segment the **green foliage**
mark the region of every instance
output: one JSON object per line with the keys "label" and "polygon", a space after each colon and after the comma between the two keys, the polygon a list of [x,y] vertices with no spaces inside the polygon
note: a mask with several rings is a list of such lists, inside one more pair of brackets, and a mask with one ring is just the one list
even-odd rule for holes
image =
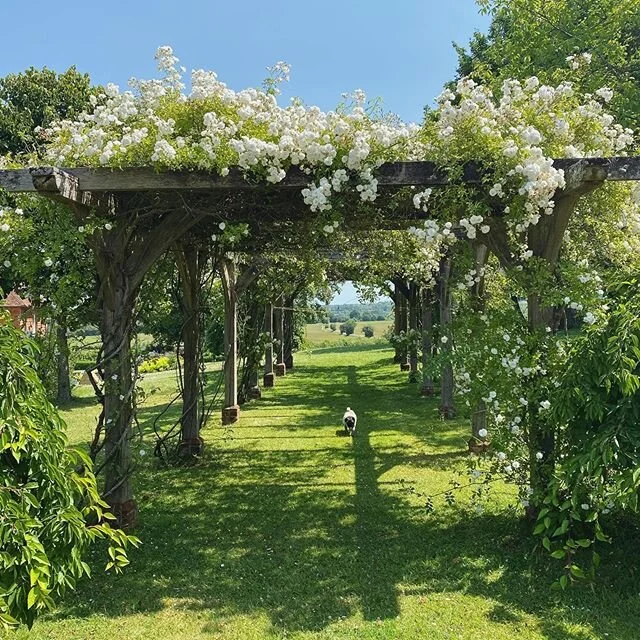
{"label": "green foliage", "polygon": [[386,319],[391,312],[392,306],[391,301],[379,301],[379,302],[364,304],[351,304],[329,305],[330,322],[343,322],[351,318],[367,322]]}
{"label": "green foliage", "polygon": [[407,331],[401,331],[395,335],[393,326],[390,326],[388,330],[385,333],[385,337],[387,338],[394,348],[400,349],[404,352],[407,353],[413,350],[419,351],[422,346],[422,332],[414,329],[411,329]]}
{"label": "green foliage", "polygon": [[90,572],[84,558],[90,546],[100,539],[108,540],[110,560],[107,567],[118,571],[128,563],[125,546],[138,543],[137,539],[111,528],[108,522],[112,517],[106,504],[99,497],[91,462],[86,454],[66,447],[65,425],[49,401],[33,367],[39,356],[36,346],[7,321],[0,318],[0,474],[0,626],[31,625],[37,616],[51,607],[67,588],[74,588],[78,579]]}
{"label": "green foliage", "polygon": [[374,329],[371,325],[367,325],[362,328],[362,332],[364,333],[365,337],[370,338],[374,336]]}
{"label": "green foliage", "polygon": [[[592,328],[572,342],[565,372],[553,400],[553,417],[560,427],[558,449],[563,454],[556,462],[555,476],[544,502],[545,507],[540,513],[535,531],[554,558],[563,559],[565,568],[564,580],[558,584],[563,587],[571,582],[592,577],[599,563],[599,555],[593,548],[597,542],[610,540],[600,519],[614,510],[637,512],[640,487],[640,326],[640,271],[617,284],[611,295],[612,310],[606,322]],[[577,563],[585,553],[589,553],[586,568]]]}
{"label": "green foliage", "polygon": [[46,391],[47,398],[53,401],[56,398],[58,385],[58,370],[56,356],[56,336],[55,331],[48,330],[43,333],[33,336],[33,340],[38,350],[38,357],[34,363],[35,370]]}
{"label": "green foliage", "polygon": [[615,92],[610,108],[623,125],[635,128],[640,124],[637,107],[640,97],[640,13],[637,0],[594,0],[590,2],[577,2],[573,0],[482,0],[479,4],[493,16],[487,35],[476,32],[466,48],[458,46],[458,77],[470,75],[476,79],[497,87],[503,79],[511,77],[520,78],[537,75],[543,83],[555,83],[569,68],[567,57],[585,52],[592,54],[591,63],[583,68],[576,79],[576,87],[585,92],[593,92],[604,86],[611,87]]}
{"label": "green foliage", "polygon": [[341,334],[348,336],[353,334],[355,330],[357,323],[355,319],[351,318],[345,322],[340,325],[339,329]]}
{"label": "green foliage", "polygon": [[169,370],[175,367],[175,358],[170,358],[166,356],[161,356],[144,361],[137,367],[140,374]]}
{"label": "green foliage", "polygon": [[37,152],[41,144],[36,131],[36,127],[47,127],[56,120],[75,117],[89,106],[89,97],[95,90],[91,90],[89,74],[81,74],[73,66],[61,74],[46,68],[39,70],[32,67],[21,73],[8,75],[0,79],[0,154],[19,154]]}

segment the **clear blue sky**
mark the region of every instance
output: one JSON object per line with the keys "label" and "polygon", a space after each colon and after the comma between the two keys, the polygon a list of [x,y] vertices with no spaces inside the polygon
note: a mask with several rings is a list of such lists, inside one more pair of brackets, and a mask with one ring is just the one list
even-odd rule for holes
{"label": "clear blue sky", "polygon": [[38,0],[2,3],[3,32],[0,41],[0,76],[43,65],[61,72],[72,65],[89,74],[96,83],[114,82],[124,87],[131,76],[147,78],[155,74],[154,52],[158,45],[171,44],[184,67],[213,69],[233,89],[259,85],[265,75],[265,67],[281,59],[292,65],[291,80],[282,97],[300,96],[306,103],[330,110],[340,99],[341,92],[364,89],[370,97],[381,96],[387,109],[410,121],[420,120],[423,106],[431,102],[455,71],[455,57],[451,42],[466,43],[475,29],[486,30],[488,19],[479,15],[473,0],[324,0],[320,2],[312,0],[109,0],[105,2],[69,0],[57,4]]}
{"label": "clear blue sky", "polygon": [[[341,93],[363,88],[370,98],[383,97],[385,110],[398,114],[405,121],[421,121],[423,107],[433,101],[445,82],[453,77],[457,61],[451,42],[466,43],[474,30],[487,30],[488,18],[479,15],[474,0],[324,0],[320,2],[313,0],[109,0],[105,2],[69,0],[56,4],[39,0],[6,3],[2,9],[3,33],[0,42],[0,76],[33,67],[48,67],[60,72],[74,64],[81,72],[88,72],[95,83],[114,82],[125,88],[129,77],[155,78],[154,52],[159,45],[171,45],[185,68],[215,69],[220,79],[236,90],[261,84],[268,66],[282,59],[291,65],[291,80],[283,89],[283,101],[295,96],[328,111],[339,102]],[[352,303],[357,295],[349,282],[334,303]]]}

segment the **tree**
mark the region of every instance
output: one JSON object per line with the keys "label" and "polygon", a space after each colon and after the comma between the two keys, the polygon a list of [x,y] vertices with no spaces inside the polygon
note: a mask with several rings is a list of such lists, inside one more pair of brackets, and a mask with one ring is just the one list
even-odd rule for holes
{"label": "tree", "polygon": [[30,153],[37,153],[45,142],[38,134],[40,128],[46,128],[55,121],[72,118],[86,110],[89,105],[90,96],[99,92],[97,88],[92,88],[88,74],[80,74],[73,65],[66,72],[59,74],[47,68],[39,70],[32,67],[20,74],[11,74],[0,79],[0,154],[20,155]]}
{"label": "tree", "polygon": [[87,222],[85,227],[79,224],[73,213],[64,205],[41,199],[24,197],[19,199],[23,208],[1,210],[5,232],[0,233],[0,260],[13,287],[31,299],[40,317],[52,321],[55,338],[51,343],[56,349],[55,366],[51,366],[48,357],[38,362],[40,374],[51,395],[61,405],[71,401],[69,332],[95,320],[95,309],[92,302],[95,286],[95,270],[90,252],[85,243],[85,237],[92,232],[92,223]]}
{"label": "tree", "polygon": [[[11,268],[10,275],[3,278],[5,286],[23,289],[55,321],[56,375],[49,371],[47,375],[52,393],[60,404],[71,400],[68,331],[87,321],[88,304],[95,281],[94,271],[82,234],[76,229],[83,226],[64,205],[30,198],[23,201],[24,221],[13,226],[11,236],[5,238],[2,262],[7,269]],[[75,117],[90,107],[90,98],[100,90],[91,86],[88,74],[81,74],[72,67],[60,74],[45,68],[40,70],[31,68],[22,73],[9,75],[0,79],[0,154],[9,154],[16,158],[39,155],[45,142],[39,132],[58,120]],[[15,203],[0,194],[0,205]],[[53,265],[43,264],[51,259]]]}
{"label": "tree", "polygon": [[504,79],[526,77],[536,75],[542,83],[555,84],[563,78],[569,66],[581,66],[574,80],[577,88],[586,93],[594,93],[602,87],[614,89],[609,109],[622,125],[637,129],[640,122],[637,106],[640,101],[640,12],[635,0],[478,0],[481,9],[491,14],[492,21],[487,34],[476,32],[466,48],[456,45],[458,56],[458,77],[470,76],[497,89]]}

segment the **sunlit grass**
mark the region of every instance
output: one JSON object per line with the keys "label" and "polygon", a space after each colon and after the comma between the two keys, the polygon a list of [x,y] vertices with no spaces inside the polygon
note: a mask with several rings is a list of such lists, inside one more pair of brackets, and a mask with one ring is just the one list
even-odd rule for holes
{"label": "sunlit grass", "polygon": [[[468,428],[465,419],[443,423],[437,415],[437,400],[423,400],[392,363],[392,350],[361,338],[350,346],[315,348],[296,356],[294,371],[263,392],[263,399],[242,408],[241,421],[229,432],[220,428],[218,410],[203,433],[209,449],[198,467],[161,469],[151,455],[150,420],[177,391],[173,371],[149,375],[143,383],[148,395],[140,413],[144,439],[135,445],[150,454],[141,459],[136,479],[143,546],[131,554],[132,566],[120,577],[102,573],[103,556],[93,557],[94,579],[86,581],[29,634],[22,630],[16,637],[53,640],[176,639],[389,639],[470,640],[553,639],[557,640],[634,639],[640,638],[640,583],[635,540],[632,536],[616,551],[603,554],[604,571],[596,588],[574,590],[561,597],[549,589],[556,565],[535,555],[524,524],[503,509],[508,497],[501,494],[481,516],[469,505],[446,507],[440,502],[435,514],[427,515],[421,495],[446,489],[455,469],[464,465]],[[89,440],[98,408],[85,398],[64,413],[72,440],[82,446]],[[358,433],[354,440],[336,435],[346,405],[359,412]]]}

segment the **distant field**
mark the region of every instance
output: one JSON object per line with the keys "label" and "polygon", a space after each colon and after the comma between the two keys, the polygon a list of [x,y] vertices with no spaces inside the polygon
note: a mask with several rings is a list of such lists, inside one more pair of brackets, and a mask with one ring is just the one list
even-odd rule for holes
{"label": "distant field", "polygon": [[333,344],[337,342],[345,342],[350,344],[353,341],[367,340],[365,339],[361,329],[365,326],[371,326],[374,330],[374,336],[371,340],[382,338],[386,330],[392,325],[392,321],[369,321],[357,323],[354,333],[350,336],[341,335],[337,329],[340,323],[335,323],[336,328],[335,332],[328,330],[325,325],[318,323],[306,325],[305,334],[305,339],[307,346],[316,346],[328,343]]}

